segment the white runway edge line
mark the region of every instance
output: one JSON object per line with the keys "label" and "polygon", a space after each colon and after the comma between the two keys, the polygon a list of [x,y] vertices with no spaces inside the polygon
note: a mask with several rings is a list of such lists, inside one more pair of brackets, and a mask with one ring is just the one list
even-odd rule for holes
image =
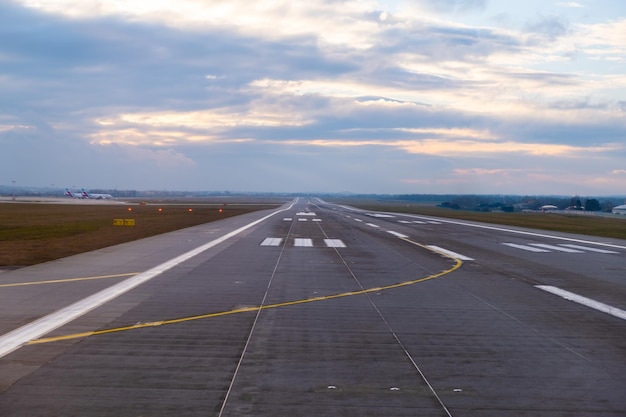
{"label": "white runway edge line", "polygon": [[135,276],[103,290],[75,303],[12,331],[0,337],[0,359],[30,341],[39,338],[52,331],[70,322],[92,310],[110,301],[172,268],[250,228],[277,214],[291,209],[295,203],[293,203],[288,207],[274,212],[216,239]]}
{"label": "white runway edge line", "polygon": [[534,287],[561,297],[567,300],[575,302],[621,319],[626,321],[626,311],[620,309],[579,295],[559,288],[551,286],[538,285]]}

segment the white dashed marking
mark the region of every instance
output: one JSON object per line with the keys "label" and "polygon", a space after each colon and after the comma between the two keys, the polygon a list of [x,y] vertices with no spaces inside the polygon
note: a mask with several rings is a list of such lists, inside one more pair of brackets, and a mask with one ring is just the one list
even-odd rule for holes
{"label": "white dashed marking", "polygon": [[261,246],[280,246],[283,240],[282,238],[273,238],[269,237],[265,239],[264,240],[261,244]]}
{"label": "white dashed marking", "polygon": [[530,245],[532,246],[541,248],[551,250],[559,251],[569,253],[583,253],[582,251],[553,245],[545,244],[541,244],[531,243]]}
{"label": "white dashed marking", "polygon": [[340,248],[346,247],[346,245],[339,239],[324,239],[324,243],[325,243],[327,247],[331,247]]}
{"label": "white dashed marking", "polygon": [[439,252],[447,255],[454,258],[462,260],[469,261],[474,260],[474,259],[443,248],[433,245],[429,245],[425,246],[437,252]]}
{"label": "white dashed marking", "polygon": [[606,313],[626,321],[626,311],[620,309],[574,293],[556,287],[539,285],[535,288],[537,288],[561,297],[567,300],[575,302],[597,310]]}
{"label": "white dashed marking", "polygon": [[569,248],[581,250],[591,252],[607,254],[615,254],[619,253],[619,252],[607,250],[588,247],[579,245],[571,244],[563,244],[559,246],[569,247]]}
{"label": "white dashed marking", "polygon": [[551,252],[547,250],[534,247],[525,245],[510,243],[501,243],[504,245],[511,247],[528,251],[538,253],[544,253]]}

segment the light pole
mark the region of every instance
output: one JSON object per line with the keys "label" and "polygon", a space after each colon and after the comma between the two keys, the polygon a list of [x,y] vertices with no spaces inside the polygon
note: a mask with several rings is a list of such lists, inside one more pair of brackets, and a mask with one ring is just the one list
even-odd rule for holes
{"label": "light pole", "polygon": [[12,180],[13,185],[12,192],[12,200],[15,201],[15,186],[16,180]]}

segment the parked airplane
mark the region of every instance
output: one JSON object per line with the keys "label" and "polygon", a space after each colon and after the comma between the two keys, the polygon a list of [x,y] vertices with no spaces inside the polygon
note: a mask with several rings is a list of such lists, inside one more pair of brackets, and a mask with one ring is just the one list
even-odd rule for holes
{"label": "parked airplane", "polygon": [[64,195],[68,197],[74,198],[78,198],[80,199],[85,198],[82,194],[78,193],[74,193],[67,188],[66,187]]}
{"label": "parked airplane", "polygon": [[114,197],[110,194],[105,194],[89,193],[83,189],[81,189],[81,192],[73,192],[66,188],[64,195],[70,197],[80,199],[113,199]]}
{"label": "parked airplane", "polygon": [[82,198],[97,199],[113,199],[113,196],[110,194],[104,194],[90,193],[86,192],[83,187],[81,191]]}

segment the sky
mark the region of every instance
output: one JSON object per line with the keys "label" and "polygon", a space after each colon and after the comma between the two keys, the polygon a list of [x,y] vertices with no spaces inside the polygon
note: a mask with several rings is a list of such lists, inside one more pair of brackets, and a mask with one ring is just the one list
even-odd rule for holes
{"label": "sky", "polygon": [[393,194],[430,194],[626,195],[626,2],[621,0],[567,1],[537,0],[362,0],[265,1],[231,0],[0,0],[0,184],[108,189],[262,192],[339,192]]}

